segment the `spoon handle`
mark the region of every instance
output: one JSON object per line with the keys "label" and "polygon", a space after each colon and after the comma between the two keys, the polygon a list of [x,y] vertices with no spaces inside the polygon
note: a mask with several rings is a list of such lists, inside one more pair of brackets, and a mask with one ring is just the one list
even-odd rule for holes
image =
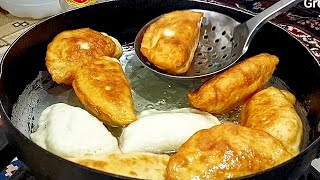
{"label": "spoon handle", "polygon": [[299,3],[303,1],[304,0],[281,0],[279,1],[263,11],[250,19],[247,21],[239,25],[235,28],[235,32],[237,31],[242,38],[238,39],[241,41],[245,41],[243,43],[242,52],[240,53],[244,53],[246,52],[251,41],[254,36],[259,29],[267,22],[277,16],[283,12],[284,12],[292,7],[296,6]]}
{"label": "spoon handle", "polygon": [[274,18],[280,14],[295,6],[299,3],[303,1],[304,0],[281,0],[279,1],[263,11],[247,21],[246,23],[250,31],[256,31],[268,21]]}

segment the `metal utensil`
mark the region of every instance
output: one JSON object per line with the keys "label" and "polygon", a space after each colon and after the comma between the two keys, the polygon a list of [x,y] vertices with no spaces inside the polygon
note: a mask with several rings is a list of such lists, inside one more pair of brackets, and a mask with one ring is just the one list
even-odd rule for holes
{"label": "metal utensil", "polygon": [[135,51],[141,62],[154,72],[168,77],[180,79],[188,79],[204,77],[215,74],[224,70],[233,65],[247,50],[252,39],[258,30],[268,21],[302,1],[303,0],[280,0],[280,1],[271,6],[256,16],[241,24],[229,16],[219,13],[206,10],[194,9],[192,11],[198,11],[203,13],[200,32],[200,39],[193,60],[190,67],[186,73],[181,75],[175,75],[169,74],[151,64],[148,60],[140,51],[140,47],[144,33],[149,26],[161,17],[160,16],[152,20],[143,27],[136,36],[135,43]]}

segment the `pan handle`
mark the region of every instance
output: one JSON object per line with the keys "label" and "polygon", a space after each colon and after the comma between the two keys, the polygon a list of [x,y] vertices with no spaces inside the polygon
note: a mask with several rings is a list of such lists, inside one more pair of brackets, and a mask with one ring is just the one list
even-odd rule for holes
{"label": "pan handle", "polygon": [[12,148],[13,147],[10,147],[6,134],[7,134],[6,128],[7,128],[5,123],[1,117],[1,112],[0,115],[0,155],[1,159],[0,164],[0,172],[15,158],[15,154]]}
{"label": "pan handle", "polygon": [[320,142],[318,145],[318,149],[316,159],[319,159],[320,157]]}
{"label": "pan handle", "polygon": [[4,120],[3,122],[2,118],[0,113],[0,152],[8,143],[8,141],[5,133],[5,129]]}
{"label": "pan handle", "polygon": [[[5,132],[5,127],[4,122],[1,118],[0,116],[0,155],[1,155],[0,157],[5,157],[7,153],[6,154],[6,149],[8,146],[8,142]],[[1,158],[0,167],[0,173],[2,169],[6,166],[8,162],[3,161],[3,158]]]}

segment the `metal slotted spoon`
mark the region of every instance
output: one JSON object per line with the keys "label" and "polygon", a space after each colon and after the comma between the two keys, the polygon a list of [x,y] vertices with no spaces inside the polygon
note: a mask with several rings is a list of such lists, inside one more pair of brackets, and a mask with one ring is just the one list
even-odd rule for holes
{"label": "metal slotted spoon", "polygon": [[160,16],[152,20],[143,27],[138,33],[134,44],[136,53],[140,61],[150,69],[156,73],[172,78],[181,79],[190,79],[209,76],[217,73],[233,65],[248,49],[248,47],[252,39],[258,30],[268,21],[285,11],[303,1],[301,0],[281,0],[276,3],[257,15],[245,22],[241,24],[230,17],[219,13],[206,10],[192,9],[194,11],[198,11],[203,13],[200,32],[200,38],[197,49],[196,49],[193,60],[190,67],[186,73],[181,75],[175,75],[169,74],[151,64],[147,59],[140,51],[140,47],[144,33],[149,26],[151,24],[161,17]]}

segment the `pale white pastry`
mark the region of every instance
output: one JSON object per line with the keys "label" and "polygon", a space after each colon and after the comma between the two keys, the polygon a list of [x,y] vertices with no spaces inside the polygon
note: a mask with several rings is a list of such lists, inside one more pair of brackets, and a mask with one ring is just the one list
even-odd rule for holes
{"label": "pale white pastry", "polygon": [[31,140],[43,148],[61,157],[70,158],[80,157],[86,155],[100,155],[120,152],[117,140],[108,130],[103,124],[103,123],[86,111],[78,107],[74,107],[63,103],[59,103],[48,107],[41,114],[38,124],[38,128],[35,132],[31,134]]}
{"label": "pale white pastry", "polygon": [[221,124],[219,120],[211,114],[189,108],[178,109],[169,111],[165,111],[149,110],[144,111],[138,116],[138,120],[132,123],[124,129],[120,137],[120,142],[119,142],[121,151],[125,153],[134,152],[145,152],[160,153],[173,151],[177,149],[195,133],[202,129],[207,129],[215,125]]}

